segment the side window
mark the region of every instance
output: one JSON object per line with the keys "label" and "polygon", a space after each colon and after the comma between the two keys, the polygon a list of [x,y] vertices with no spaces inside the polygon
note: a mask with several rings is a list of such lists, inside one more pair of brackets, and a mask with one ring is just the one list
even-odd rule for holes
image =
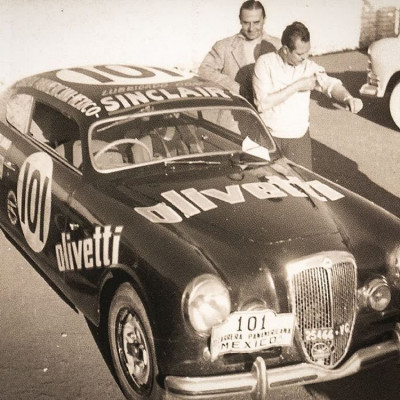
{"label": "side window", "polygon": [[32,121],[28,132],[39,141],[48,145],[54,149],[70,163],[79,168],[82,162],[81,144],[78,124],[72,119],[68,117],[51,107],[43,103],[36,102],[32,117]]}
{"label": "side window", "polygon": [[25,94],[18,94],[11,97],[7,104],[6,111],[6,116],[7,122],[21,133],[26,134],[28,130],[29,122],[32,111],[33,101],[33,97],[29,95]]}

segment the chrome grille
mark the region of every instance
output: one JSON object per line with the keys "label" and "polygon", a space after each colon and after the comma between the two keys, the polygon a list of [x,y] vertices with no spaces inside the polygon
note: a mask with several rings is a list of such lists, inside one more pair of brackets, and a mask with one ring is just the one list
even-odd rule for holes
{"label": "chrome grille", "polygon": [[296,314],[297,327],[303,350],[308,361],[331,369],[336,366],[346,354],[352,334],[356,310],[356,298],[357,278],[355,261],[351,255],[345,252],[325,252],[288,264],[289,283],[292,311]]}

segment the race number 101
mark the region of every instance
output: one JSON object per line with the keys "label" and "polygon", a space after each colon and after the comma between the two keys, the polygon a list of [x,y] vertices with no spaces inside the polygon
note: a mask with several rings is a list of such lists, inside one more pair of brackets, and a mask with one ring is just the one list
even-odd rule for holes
{"label": "race number 101", "polygon": [[258,316],[254,315],[250,316],[240,316],[237,321],[237,332],[248,332],[246,331],[252,332],[258,330],[256,331],[261,331],[266,329],[266,316],[265,314],[262,316]]}

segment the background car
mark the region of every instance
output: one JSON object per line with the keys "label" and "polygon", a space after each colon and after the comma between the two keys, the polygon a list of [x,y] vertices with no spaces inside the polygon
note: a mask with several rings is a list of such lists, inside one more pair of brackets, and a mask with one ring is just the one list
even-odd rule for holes
{"label": "background car", "polygon": [[368,69],[367,82],[360,89],[360,95],[382,98],[386,95],[389,99],[389,106],[391,115],[396,125],[400,128],[400,40],[400,36],[392,38],[384,38],[374,42],[368,47]]}
{"label": "background car", "polygon": [[252,106],[241,97],[198,77],[163,68],[121,65],[99,65],[50,71],[20,80],[2,96],[0,115],[0,223],[4,231],[94,326],[108,343],[113,367],[120,386],[127,399],[156,399],[167,393],[167,397],[208,398],[249,392],[257,399],[264,399],[273,388],[338,379],[386,360],[398,359],[400,338],[400,220],[367,200],[282,157],[270,134]]}

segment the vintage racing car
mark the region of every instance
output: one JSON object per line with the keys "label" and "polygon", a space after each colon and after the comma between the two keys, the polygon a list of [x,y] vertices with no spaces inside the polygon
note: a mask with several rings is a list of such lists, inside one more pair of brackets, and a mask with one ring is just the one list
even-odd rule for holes
{"label": "vintage racing car", "polygon": [[215,398],[223,394],[251,393],[254,399],[265,399],[271,389],[338,379],[385,360],[398,360],[400,352],[400,220],[367,200],[283,158],[257,113],[244,99],[194,75],[161,68],[120,65],[101,65],[56,70],[23,79],[3,92],[0,129],[0,223],[5,233],[88,319],[106,333],[113,365],[120,386],[127,399],[188,398]]}
{"label": "vintage racing car", "polygon": [[396,125],[400,130],[400,57],[397,55],[400,54],[400,34],[396,37],[384,38],[376,41],[371,44],[368,49],[368,61],[367,82],[360,89],[360,94],[371,97],[382,98],[386,96],[389,100],[389,108],[391,116]]}

